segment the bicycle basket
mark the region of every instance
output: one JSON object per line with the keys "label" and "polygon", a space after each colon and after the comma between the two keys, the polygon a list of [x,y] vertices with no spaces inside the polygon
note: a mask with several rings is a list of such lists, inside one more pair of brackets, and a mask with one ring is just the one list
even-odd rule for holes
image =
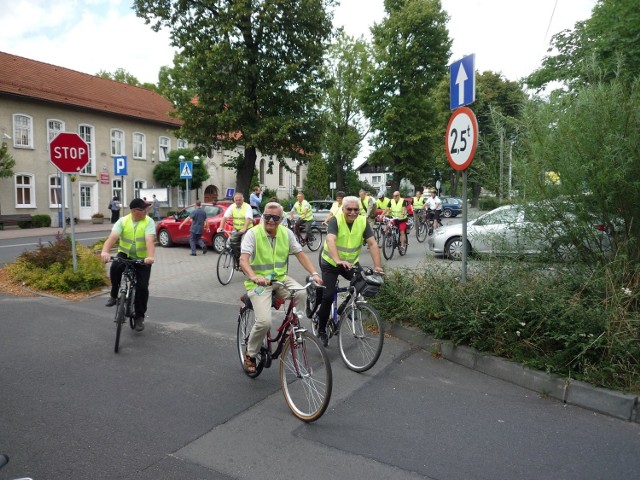
{"label": "bicycle basket", "polygon": [[360,272],[355,275],[351,281],[351,286],[355,288],[358,293],[366,297],[371,297],[376,295],[379,291],[383,283],[382,277],[376,273],[368,274],[364,272]]}

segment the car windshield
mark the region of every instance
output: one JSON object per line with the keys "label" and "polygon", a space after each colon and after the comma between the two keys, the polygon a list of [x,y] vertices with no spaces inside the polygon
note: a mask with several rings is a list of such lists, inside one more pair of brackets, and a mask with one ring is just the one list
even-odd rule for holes
{"label": "car windshield", "polygon": [[521,220],[522,216],[519,209],[510,207],[511,208],[503,208],[492,211],[480,217],[476,220],[475,225],[479,226],[501,224],[514,223]]}
{"label": "car windshield", "polygon": [[222,213],[222,208],[218,206],[214,205],[210,205],[212,206],[205,206],[205,211],[208,217],[216,216]]}

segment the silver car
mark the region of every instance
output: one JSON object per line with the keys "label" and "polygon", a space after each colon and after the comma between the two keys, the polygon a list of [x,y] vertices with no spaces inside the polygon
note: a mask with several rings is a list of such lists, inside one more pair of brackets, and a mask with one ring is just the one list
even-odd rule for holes
{"label": "silver car", "polygon": [[[308,202],[311,206],[312,211],[314,220],[316,223],[316,225],[324,231],[327,227],[321,224],[327,217],[333,204],[333,200],[313,200]],[[297,220],[297,215],[294,210],[294,220]],[[288,213],[286,213],[286,217],[288,218]]]}
{"label": "silver car", "polygon": [[[540,254],[544,252],[553,252],[558,258],[569,259],[576,253],[577,245],[591,251],[608,252],[611,248],[611,242],[606,232],[602,231],[601,226],[595,223],[586,226],[578,233],[569,234],[566,227],[567,223],[572,223],[572,230],[580,228],[572,214],[564,213],[565,221],[549,220],[548,211],[542,212],[544,205],[534,206],[509,205],[497,208],[467,223],[467,247],[469,253],[478,253],[508,255],[523,255]],[[436,254],[455,260],[461,260],[463,251],[462,236],[462,223],[438,228],[428,239],[429,248]]]}

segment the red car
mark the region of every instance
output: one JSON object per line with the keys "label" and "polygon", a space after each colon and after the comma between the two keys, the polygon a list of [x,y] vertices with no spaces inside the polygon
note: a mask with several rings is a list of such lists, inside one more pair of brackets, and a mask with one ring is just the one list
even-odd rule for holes
{"label": "red car", "polygon": [[[196,208],[195,205],[190,205],[172,216],[168,216],[156,223],[156,233],[159,244],[164,247],[170,247],[176,244],[184,244],[188,245],[190,236],[189,227],[190,224],[185,224],[182,229],[178,228],[181,223]],[[207,219],[210,231],[203,233],[202,238],[205,242],[207,246],[212,246],[217,253],[223,251],[226,241],[226,236],[222,233],[216,233],[221,221],[226,210],[232,205],[231,201],[212,203],[201,203],[207,214]],[[253,212],[254,225],[260,223],[261,214],[254,207]]]}

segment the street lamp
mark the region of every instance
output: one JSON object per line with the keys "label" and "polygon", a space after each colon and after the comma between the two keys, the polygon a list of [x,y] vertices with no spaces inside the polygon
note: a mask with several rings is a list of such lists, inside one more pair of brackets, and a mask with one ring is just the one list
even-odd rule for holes
{"label": "street lamp", "polygon": [[[200,161],[199,155],[198,157],[197,155],[193,157],[194,164],[194,168],[195,170],[195,165],[199,165]],[[196,191],[196,200],[199,200],[199,188],[197,188]]]}
{"label": "street lamp", "polygon": [[[189,180],[188,177],[185,181],[185,186],[184,205],[185,207],[189,205],[188,192],[188,188]],[[185,159],[184,155],[179,155],[179,160],[181,163],[185,161]],[[182,173],[180,170],[179,174],[182,175]]]}

